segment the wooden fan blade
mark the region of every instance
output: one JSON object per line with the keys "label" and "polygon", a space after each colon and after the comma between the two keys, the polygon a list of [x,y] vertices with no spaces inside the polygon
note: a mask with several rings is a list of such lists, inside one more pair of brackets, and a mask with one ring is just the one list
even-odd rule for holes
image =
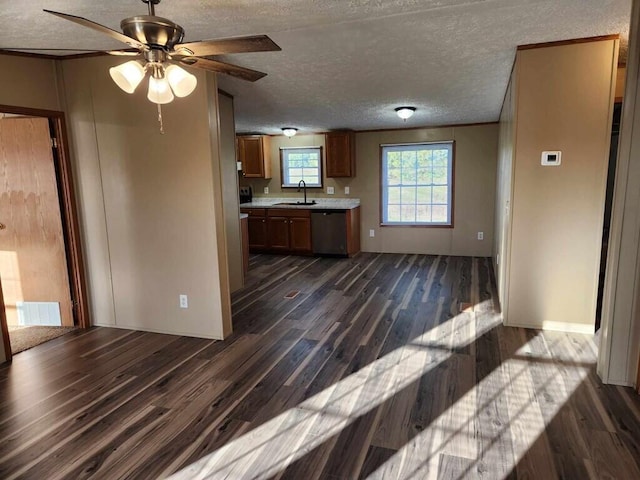
{"label": "wooden fan blade", "polygon": [[57,51],[64,52],[68,51],[73,52],[100,52],[100,50],[93,50],[78,48],[34,48],[12,47],[1,47],[0,50],[4,51],[8,50],[9,51],[15,51],[19,52],[24,51],[24,52],[39,51],[51,51],[55,52]]}
{"label": "wooden fan blade", "polygon": [[183,51],[185,56],[207,56],[228,54],[273,51],[279,51],[282,49],[266,35],[258,35],[254,36],[250,36],[213,40],[199,41],[179,44],[174,47],[177,55],[181,55]]}
{"label": "wooden fan blade", "polygon": [[254,82],[266,76],[266,73],[260,72],[236,65],[226,63],[215,60],[196,57],[187,57],[180,60],[183,64],[198,68],[228,75],[242,79],[247,81]]}
{"label": "wooden fan blade", "polygon": [[44,11],[51,14],[67,20],[110,36],[110,37],[140,50],[146,49],[146,45],[137,40],[104,26],[84,18],[72,15],[44,9]]}
{"label": "wooden fan blade", "polygon": [[102,50],[74,48],[34,48],[12,47],[1,47],[0,51],[21,52],[81,52],[101,54],[106,54],[120,56],[137,56],[141,54],[140,50],[129,49],[105,51]]}

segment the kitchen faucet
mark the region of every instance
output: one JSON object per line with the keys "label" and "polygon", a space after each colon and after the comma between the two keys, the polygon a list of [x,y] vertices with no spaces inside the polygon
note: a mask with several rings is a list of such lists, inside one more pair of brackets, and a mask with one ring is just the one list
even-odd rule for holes
{"label": "kitchen faucet", "polygon": [[304,180],[300,180],[298,184],[298,187],[297,192],[300,192],[301,185],[302,183],[302,186],[304,194],[304,204],[307,204],[307,198],[306,183]]}

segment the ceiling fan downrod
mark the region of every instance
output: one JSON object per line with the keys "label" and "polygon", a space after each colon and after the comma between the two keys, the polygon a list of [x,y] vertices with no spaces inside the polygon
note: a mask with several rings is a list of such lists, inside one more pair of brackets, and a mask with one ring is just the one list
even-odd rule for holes
{"label": "ceiling fan downrod", "polygon": [[149,15],[151,16],[155,16],[155,5],[159,4],[161,0],[142,0],[142,2],[147,4],[148,6]]}

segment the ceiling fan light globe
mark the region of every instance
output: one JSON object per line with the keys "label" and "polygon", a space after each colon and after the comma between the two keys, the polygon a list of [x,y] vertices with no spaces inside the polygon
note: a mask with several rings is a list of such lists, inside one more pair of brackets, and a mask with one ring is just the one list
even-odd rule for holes
{"label": "ceiling fan light globe", "polygon": [[283,134],[288,137],[292,137],[296,135],[297,131],[297,128],[289,127],[283,127],[282,130]]}
{"label": "ceiling fan light globe", "polygon": [[165,70],[165,76],[168,81],[176,97],[185,97],[191,94],[195,89],[197,85],[197,81],[196,77],[177,65],[169,65]]}
{"label": "ceiling fan light globe", "polygon": [[109,73],[113,80],[121,89],[127,93],[132,94],[145,76],[145,71],[141,64],[133,59],[120,65],[109,69]]}
{"label": "ceiling fan light globe", "polygon": [[166,78],[154,78],[153,76],[149,78],[149,85],[147,97],[151,102],[158,104],[166,104],[172,102],[174,99],[174,95],[171,90],[169,83]]}

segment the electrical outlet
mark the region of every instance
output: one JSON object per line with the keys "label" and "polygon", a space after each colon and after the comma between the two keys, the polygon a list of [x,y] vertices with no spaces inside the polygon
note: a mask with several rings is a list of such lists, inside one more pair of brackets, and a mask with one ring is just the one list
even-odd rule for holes
{"label": "electrical outlet", "polygon": [[484,239],[484,235],[483,232],[478,232],[477,234],[477,238],[478,240],[482,240]]}
{"label": "electrical outlet", "polygon": [[344,191],[345,195],[349,195],[350,193],[350,188],[349,186],[345,186]]}
{"label": "electrical outlet", "polygon": [[266,194],[269,194],[269,187],[264,187],[263,191],[265,195]]}
{"label": "electrical outlet", "polygon": [[374,229],[370,229],[369,232],[369,236],[371,237],[375,237],[375,231]]}
{"label": "electrical outlet", "polygon": [[189,308],[188,307],[188,296],[185,294],[180,294],[179,297],[179,304],[180,308],[185,309]]}
{"label": "electrical outlet", "polygon": [[332,195],[334,194],[334,187],[327,187],[327,194]]}

